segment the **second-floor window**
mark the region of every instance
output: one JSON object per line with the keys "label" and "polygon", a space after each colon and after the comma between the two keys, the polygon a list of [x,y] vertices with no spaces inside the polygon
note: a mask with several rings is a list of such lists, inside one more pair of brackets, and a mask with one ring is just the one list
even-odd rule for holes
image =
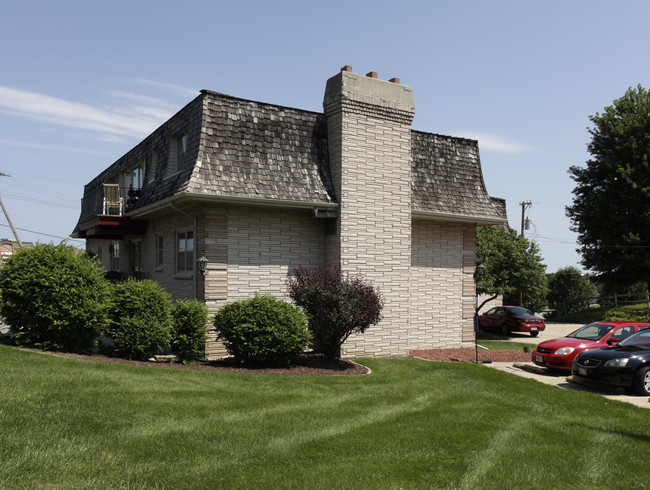
{"label": "second-floor window", "polygon": [[185,161],[187,149],[188,137],[187,131],[184,130],[177,133],[171,138],[170,143],[169,160],[168,162],[166,175],[169,176],[174,174],[181,170]]}
{"label": "second-floor window", "polygon": [[131,188],[136,191],[141,189],[143,185],[144,169],[144,164],[140,164],[135,167],[131,170]]}

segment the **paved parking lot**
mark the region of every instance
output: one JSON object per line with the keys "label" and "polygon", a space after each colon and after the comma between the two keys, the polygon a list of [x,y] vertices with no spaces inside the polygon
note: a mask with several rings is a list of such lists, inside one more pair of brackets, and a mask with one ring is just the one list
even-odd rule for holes
{"label": "paved parking lot", "polygon": [[[483,366],[496,369],[516,375],[561,388],[579,391],[584,391],[599,394],[609,399],[633,404],[642,408],[650,409],[650,399],[645,396],[632,395],[616,390],[598,389],[577,384],[567,381],[568,374],[561,374],[535,365],[531,362],[529,363],[495,362]],[[564,324],[546,323],[546,330],[533,339],[529,334],[519,333],[514,333],[506,340],[515,342],[538,343],[546,340],[565,336],[583,325],[581,324]]]}
{"label": "paved parking lot", "polygon": [[546,322],[546,329],[539,333],[537,337],[531,337],[529,333],[517,332],[513,332],[510,337],[502,339],[507,341],[533,343],[537,344],[543,341],[565,336],[584,325],[585,324],[579,324],[557,323]]}

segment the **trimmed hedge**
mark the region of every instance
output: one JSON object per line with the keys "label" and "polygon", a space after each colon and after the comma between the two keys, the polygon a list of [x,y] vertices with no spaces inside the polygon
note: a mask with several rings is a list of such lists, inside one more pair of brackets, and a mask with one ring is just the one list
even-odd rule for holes
{"label": "trimmed hedge", "polygon": [[129,359],[145,359],[162,351],[163,348],[169,345],[171,329],[171,302],[170,295],[162,289],[158,283],[150,280],[139,281],[131,278],[127,281],[113,284],[113,298],[110,311],[110,318],[111,322],[107,332],[114,342],[117,355]]}
{"label": "trimmed hedge", "polygon": [[218,339],[223,341],[228,352],[242,363],[271,363],[289,365],[292,357],[304,351],[311,337],[307,327],[307,319],[304,313],[294,306],[268,295],[257,295],[253,298],[239,301],[226,305],[215,315],[214,322]]}
{"label": "trimmed hedge", "polygon": [[58,245],[48,244],[38,244],[30,248],[21,249],[7,260],[0,271],[0,286],[2,293],[0,304],[0,312],[9,326],[16,344],[33,346],[38,348],[74,352],[82,352],[92,347],[98,334],[108,325],[108,314],[110,290],[97,260],[84,253],[79,253],[63,243]]}
{"label": "trimmed hedge", "polygon": [[208,317],[208,310],[205,304],[196,300],[179,300],[172,306],[171,313],[172,322],[171,339],[171,347],[174,353],[184,362],[204,357],[205,353],[205,343],[207,336],[207,328],[206,324]]}

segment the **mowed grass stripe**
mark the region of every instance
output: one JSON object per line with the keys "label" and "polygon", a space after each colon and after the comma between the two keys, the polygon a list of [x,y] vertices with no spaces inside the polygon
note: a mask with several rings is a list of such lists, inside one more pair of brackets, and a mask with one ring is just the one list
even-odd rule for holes
{"label": "mowed grass stripe", "polygon": [[[368,376],[283,376],[194,371],[126,366],[56,357],[0,346],[0,436],[0,488],[462,488],[633,487],[647,484],[647,473],[634,457],[616,458],[616,454],[650,454],[650,429],[645,410],[586,393],[563,390],[473,364],[431,362],[414,359],[360,359],[373,370]],[[607,472],[597,469],[607,457]]]}

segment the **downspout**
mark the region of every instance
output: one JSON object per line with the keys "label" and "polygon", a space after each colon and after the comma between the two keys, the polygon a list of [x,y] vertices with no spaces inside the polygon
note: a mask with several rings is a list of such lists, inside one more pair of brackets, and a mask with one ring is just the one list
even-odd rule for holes
{"label": "downspout", "polygon": [[[198,238],[198,218],[180,209],[174,205],[173,201],[168,202],[170,209],[177,211],[177,212],[186,216],[193,220],[194,245],[194,249],[197,250]],[[193,294],[195,299],[197,299],[198,291],[198,277],[197,264],[196,260],[193,260]],[[174,248],[176,245],[176,239],[175,237]]]}

